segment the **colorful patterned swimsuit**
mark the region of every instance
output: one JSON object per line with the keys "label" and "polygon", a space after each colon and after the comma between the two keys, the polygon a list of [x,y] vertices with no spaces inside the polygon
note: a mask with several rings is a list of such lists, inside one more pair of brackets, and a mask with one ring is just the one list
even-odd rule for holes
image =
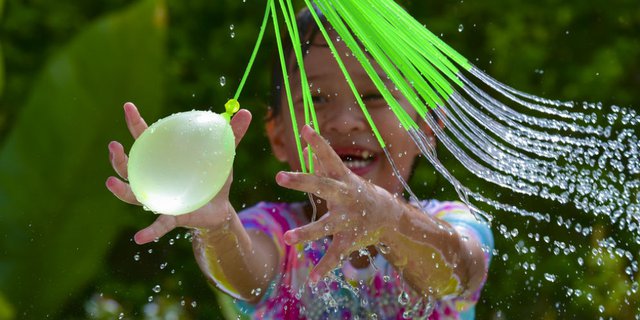
{"label": "colorful patterned swimsuit", "polygon": [[[252,305],[235,298],[231,304],[228,297],[221,299],[222,305],[227,305],[226,316],[235,314],[241,318],[264,319],[395,319],[412,318],[426,318],[425,312],[429,312],[428,319],[473,319],[475,306],[480,294],[480,290],[467,298],[452,297],[434,301],[426,301],[407,286],[393,267],[379,254],[372,258],[369,266],[362,269],[356,269],[347,261],[330,276],[313,288],[306,283],[310,271],[323,255],[330,242],[327,238],[304,244],[286,246],[282,237],[285,232],[308,223],[301,203],[269,203],[263,202],[240,213],[240,218],[246,230],[257,229],[270,236],[278,249],[281,259],[278,275],[272,282],[267,291],[258,303]],[[493,244],[493,237],[488,226],[477,221],[464,204],[457,202],[441,202],[433,200],[420,203],[426,213],[446,221],[457,228],[465,228],[468,235],[475,237],[483,246],[488,264]],[[228,288],[220,287],[224,291],[233,296],[233,292]]]}

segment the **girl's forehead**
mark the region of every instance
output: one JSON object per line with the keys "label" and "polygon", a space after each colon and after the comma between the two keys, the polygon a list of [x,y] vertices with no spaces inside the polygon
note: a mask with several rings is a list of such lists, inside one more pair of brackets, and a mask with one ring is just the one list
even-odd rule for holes
{"label": "girl's forehead", "polygon": [[[313,46],[319,46],[328,47],[327,41],[326,40],[323,34],[319,31],[313,33],[313,39],[310,39],[312,47]],[[327,34],[328,34],[330,38],[334,40],[333,43],[338,38],[338,34],[333,30],[327,30]]]}
{"label": "girl's forehead", "polygon": [[[334,55],[322,34],[318,33],[314,38],[314,41],[310,43],[309,50],[304,59],[305,63],[305,68],[311,77],[314,74],[323,74],[336,76],[343,74],[339,68]],[[335,40],[338,35],[334,32],[329,32],[331,40],[347,70],[352,77],[359,79],[369,78],[366,72],[356,57],[352,54],[345,54],[351,51],[344,42]],[[373,58],[369,56],[369,60],[377,74],[384,82],[388,82],[387,77],[380,66]]]}

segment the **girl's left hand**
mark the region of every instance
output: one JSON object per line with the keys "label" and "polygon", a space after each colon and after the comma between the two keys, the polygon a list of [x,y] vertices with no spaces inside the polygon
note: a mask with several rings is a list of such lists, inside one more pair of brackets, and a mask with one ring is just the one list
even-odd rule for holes
{"label": "girl's left hand", "polygon": [[328,212],[317,221],[301,227],[286,232],[284,236],[287,244],[291,245],[301,242],[311,241],[332,235],[333,239],[325,254],[309,275],[310,282],[316,283],[321,277],[334,268],[351,253],[361,248],[377,244],[385,233],[390,232],[398,219],[402,209],[401,202],[386,190],[367,181],[350,171],[327,142],[310,127],[305,125],[302,130],[302,138],[314,149],[315,174],[310,174],[291,172],[281,172],[276,175],[276,180],[278,184],[284,187],[313,194],[327,201]]}

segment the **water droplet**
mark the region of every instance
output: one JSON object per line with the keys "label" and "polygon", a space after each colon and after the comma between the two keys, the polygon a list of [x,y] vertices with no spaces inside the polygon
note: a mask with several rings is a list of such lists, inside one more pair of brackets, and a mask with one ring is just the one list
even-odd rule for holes
{"label": "water droplet", "polygon": [[407,292],[403,290],[399,295],[397,300],[399,304],[403,306],[408,304],[409,302],[409,296]]}
{"label": "water droplet", "polygon": [[196,301],[192,301],[191,304],[191,305],[194,309],[197,305],[197,302]]}
{"label": "water droplet", "polygon": [[458,27],[458,32],[462,32],[464,29],[463,23],[462,25],[461,23]]}
{"label": "water droplet", "polygon": [[546,273],[544,273],[544,276],[547,281],[551,282],[555,282],[556,278],[556,276],[552,274]]}
{"label": "water droplet", "polygon": [[425,306],[423,316],[425,318],[429,317],[433,312],[435,308],[435,303],[432,297],[430,296],[428,296],[426,297],[427,301],[425,304]]}
{"label": "water droplet", "polygon": [[161,289],[160,285],[156,285],[152,288],[153,292],[158,293],[162,292],[161,291]]}
{"label": "water droplet", "polygon": [[133,256],[134,260],[135,261],[139,261],[140,259],[140,255],[141,254],[137,253]]}
{"label": "water droplet", "polygon": [[387,254],[390,252],[390,247],[385,244],[381,242],[379,244],[378,242],[377,248],[381,253],[386,255]]}
{"label": "water droplet", "polygon": [[223,76],[221,76],[219,80],[220,86],[225,86],[226,84],[226,78]]}
{"label": "water droplet", "polygon": [[259,296],[261,293],[261,288],[254,288],[256,289],[252,289],[251,292],[252,295]]}

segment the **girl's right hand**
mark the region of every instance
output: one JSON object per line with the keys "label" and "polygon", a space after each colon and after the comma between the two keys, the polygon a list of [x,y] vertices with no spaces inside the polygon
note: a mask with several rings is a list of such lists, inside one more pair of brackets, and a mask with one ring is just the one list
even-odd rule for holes
{"label": "girl's right hand", "polygon": [[[199,228],[215,230],[223,226],[225,222],[230,220],[230,215],[235,213],[228,200],[229,190],[232,180],[232,171],[225,184],[217,195],[206,205],[190,213],[176,216],[161,214],[152,224],[136,233],[133,239],[139,244],[145,244],[161,237],[177,227]],[[108,144],[111,165],[123,180],[110,176],[106,182],[106,186],[116,197],[125,202],[136,205],[141,205],[136,199],[128,183],[124,182],[128,178],[127,167],[128,158],[122,145],[115,141]],[[124,104],[125,119],[130,132],[136,140],[148,126],[133,103],[128,102]],[[251,113],[245,109],[241,109],[235,115],[230,122],[235,138],[236,147],[244,136],[251,121]]]}

